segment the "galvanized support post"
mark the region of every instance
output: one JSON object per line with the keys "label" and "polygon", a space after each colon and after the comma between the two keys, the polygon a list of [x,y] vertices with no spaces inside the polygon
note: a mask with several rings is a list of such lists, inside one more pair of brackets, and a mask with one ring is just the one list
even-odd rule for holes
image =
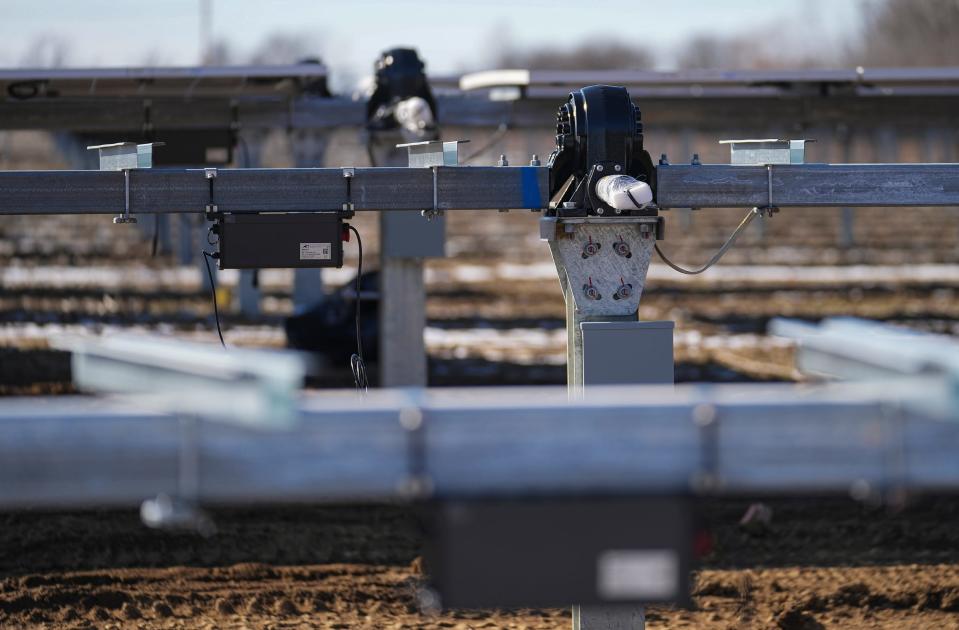
{"label": "galvanized support post", "polygon": [[[840,247],[844,249],[851,249],[855,244],[855,209],[851,207],[845,206],[840,209]],[[850,162],[853,152],[853,139],[854,133],[853,129],[843,124],[837,131],[837,136],[841,145],[841,161],[845,163]]]}
{"label": "galvanized support post", "polygon": [[[566,304],[568,342],[567,353],[567,371],[570,396],[579,396],[587,385],[621,383],[653,382],[645,369],[634,369],[644,362],[666,360],[654,352],[637,355],[624,348],[620,354],[606,353],[601,357],[602,370],[590,369],[587,354],[586,332],[593,326],[604,327],[607,335],[612,334],[613,347],[635,335],[642,324],[637,321],[638,308],[655,240],[655,217],[565,219],[543,218],[540,235],[547,240],[557,269]],[[644,609],[640,606],[576,606],[572,610],[572,630],[635,630],[645,628]],[[668,347],[668,382],[672,382],[672,338],[670,329]]]}
{"label": "galvanized support post", "polygon": [[[328,142],[328,132],[321,130],[297,130],[289,135],[294,162],[296,168],[322,167]],[[325,296],[325,291],[321,269],[298,268],[294,270],[294,274],[292,296],[294,313],[300,313],[321,302]]]}
{"label": "galvanized support post", "polygon": [[[261,293],[256,278],[258,270],[245,269],[240,270],[237,291],[237,306],[241,314],[248,318],[257,318],[260,313],[260,303]],[[242,130],[239,135],[240,141],[238,162],[245,168],[257,168],[262,166],[262,151],[266,133],[261,131],[252,131]],[[203,229],[205,238],[207,227],[204,223]]]}
{"label": "galvanized support post", "polygon": [[[380,217],[380,229],[379,332],[380,382],[383,387],[427,386],[427,361],[424,334],[426,323],[423,260],[425,256],[442,255],[444,247],[445,221],[441,216],[427,218],[415,213],[395,213],[381,212]],[[370,154],[376,166],[408,166],[407,150],[396,147],[405,141],[401,133],[384,131],[372,133],[368,139]]]}

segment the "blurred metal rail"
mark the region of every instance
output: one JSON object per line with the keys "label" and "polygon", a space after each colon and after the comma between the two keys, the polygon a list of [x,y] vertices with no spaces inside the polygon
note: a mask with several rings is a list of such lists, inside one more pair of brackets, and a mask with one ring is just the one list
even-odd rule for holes
{"label": "blurred metal rail", "polygon": [[266,503],[316,501],[647,494],[775,493],[804,494],[901,491],[954,491],[959,488],[959,422],[915,414],[899,404],[905,386],[843,385],[805,391],[786,386],[595,389],[588,398],[566,403],[561,388],[422,392],[380,391],[359,399],[349,391],[303,396],[299,422],[291,429],[269,431],[214,422],[199,423],[192,446],[183,443],[177,417],[141,411],[135,404],[91,399],[9,400],[0,407],[0,506],[5,508],[110,505],[135,505],[157,493],[178,494],[179,453],[186,447],[198,454],[198,487],[195,499],[203,503]]}
{"label": "blurred metal rail", "polygon": [[[128,396],[7,399],[0,406],[0,508],[133,505],[158,493],[182,495],[183,454],[190,454],[189,499],[202,503],[272,503],[294,501],[353,501],[649,495],[851,493],[861,498],[904,492],[954,492],[959,490],[959,371],[954,340],[847,319],[816,327],[787,322],[777,325],[778,331],[800,339],[800,364],[860,382],[806,386],[774,385],[718,386],[595,386],[569,401],[564,388],[506,388],[377,390],[362,396],[351,390],[295,395],[296,368],[283,377],[266,368],[275,354],[264,353],[263,369],[242,369],[252,351],[221,357],[220,364],[239,371],[231,384],[228,370],[214,377],[197,376],[219,347],[169,340],[86,341],[75,346],[74,369],[78,382],[101,392],[129,392]],[[262,397],[261,420],[227,412],[235,399],[249,400]],[[286,392],[295,415],[286,422],[276,422],[277,392]],[[115,377],[123,364],[130,365],[129,379]]]}

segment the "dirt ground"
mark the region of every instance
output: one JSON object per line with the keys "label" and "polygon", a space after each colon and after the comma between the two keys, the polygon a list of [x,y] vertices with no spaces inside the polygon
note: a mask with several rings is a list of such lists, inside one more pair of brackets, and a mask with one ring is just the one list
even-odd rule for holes
{"label": "dirt ground", "polygon": [[[0,628],[567,628],[570,622],[568,609],[422,612],[417,594],[426,582],[421,562],[422,532],[414,510],[401,506],[339,506],[215,511],[218,533],[207,540],[194,534],[157,532],[143,527],[132,512],[15,513],[0,516]],[[833,498],[817,500],[768,500],[774,516],[768,529],[748,530],[737,524],[749,503],[744,500],[711,500],[701,504],[701,514],[714,538],[714,550],[695,573],[694,606],[689,611],[656,606],[646,611],[649,628],[764,628],[794,630],[825,628],[959,628],[959,499],[919,500],[896,511]]]}

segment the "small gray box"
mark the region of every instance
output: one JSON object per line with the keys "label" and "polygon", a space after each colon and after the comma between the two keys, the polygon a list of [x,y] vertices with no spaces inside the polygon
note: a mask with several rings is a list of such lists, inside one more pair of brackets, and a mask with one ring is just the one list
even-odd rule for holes
{"label": "small gray box", "polygon": [[583,365],[584,385],[631,384],[674,384],[673,328],[674,321],[637,322],[585,322],[581,324],[583,339]]}
{"label": "small gray box", "polygon": [[429,220],[418,212],[399,211],[383,212],[381,225],[383,232],[381,240],[382,255],[389,258],[421,258],[445,256],[445,216],[436,216]]}

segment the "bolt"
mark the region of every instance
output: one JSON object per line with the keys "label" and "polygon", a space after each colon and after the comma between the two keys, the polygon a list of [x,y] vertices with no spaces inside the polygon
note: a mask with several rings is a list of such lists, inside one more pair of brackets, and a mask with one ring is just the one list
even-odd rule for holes
{"label": "bolt", "polygon": [[509,165],[506,157],[505,154],[501,154],[501,155],[498,162],[498,166],[502,166],[504,167]]}
{"label": "bolt", "polygon": [[597,254],[601,248],[601,244],[593,242],[591,239],[583,246],[582,258],[584,259],[588,258]]}
{"label": "bolt", "polygon": [[630,297],[632,293],[632,285],[625,283],[621,280],[621,284],[614,295],[614,300],[626,299]]}
{"label": "bolt", "polygon": [[603,215],[605,213],[605,209],[601,207],[600,207],[596,209],[596,213],[599,215]]}
{"label": "bolt", "polygon": [[667,154],[663,153],[660,158],[659,161],[659,165],[669,165]]}
{"label": "bolt", "polygon": [[693,165],[701,165],[700,157],[698,153],[694,153],[691,163]]}
{"label": "bolt", "polygon": [[710,425],[716,420],[718,413],[715,406],[708,404],[699,404],[692,410],[692,417],[696,426],[703,427]]}
{"label": "bolt", "polygon": [[583,287],[585,298],[596,301],[601,299],[602,296],[596,288],[590,283],[584,285]]}
{"label": "bolt", "polygon": [[530,166],[539,166],[542,164],[541,163],[537,154],[533,154],[531,159],[530,162]]}
{"label": "bolt", "polygon": [[630,249],[629,244],[623,241],[618,241],[613,244],[614,252],[618,255],[625,258],[631,258],[632,254]]}
{"label": "bolt", "polygon": [[621,165],[617,164],[614,165],[614,169],[616,172],[620,172],[622,169]]}
{"label": "bolt", "polygon": [[604,167],[602,164],[598,164],[595,169],[599,172],[603,172],[604,171]]}

